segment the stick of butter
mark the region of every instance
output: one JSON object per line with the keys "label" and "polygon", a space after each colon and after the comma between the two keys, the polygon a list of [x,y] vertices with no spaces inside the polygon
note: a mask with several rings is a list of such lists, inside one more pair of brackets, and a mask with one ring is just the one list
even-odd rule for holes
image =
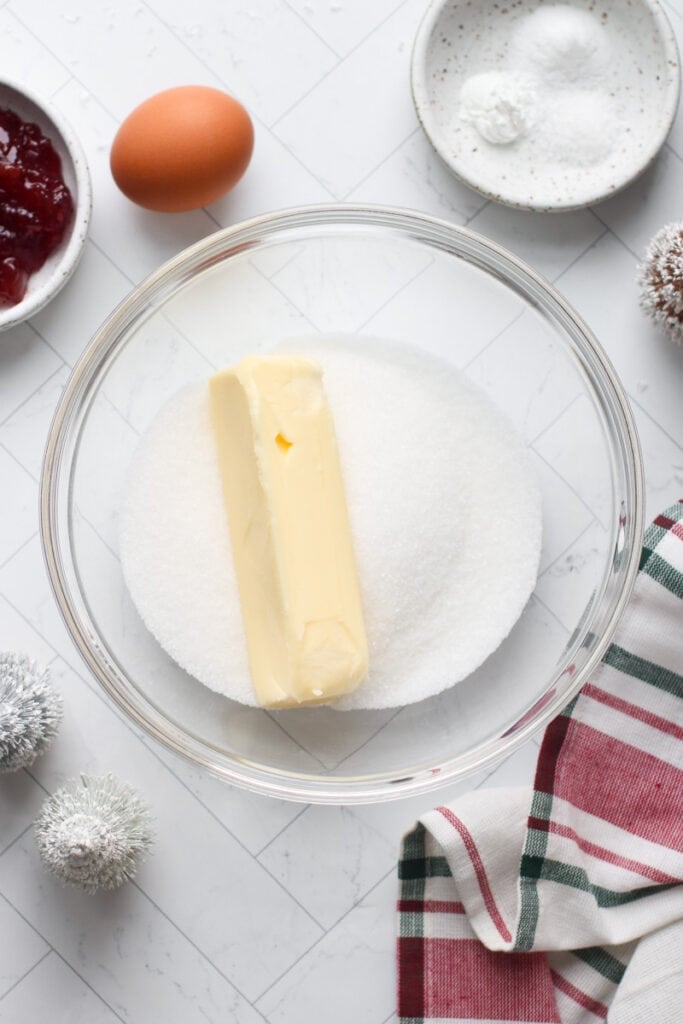
{"label": "stick of butter", "polygon": [[254,689],[259,702],[266,707],[281,708],[324,703],[354,690],[368,675],[368,647],[333,420],[323,392],[321,367],[310,359],[288,355],[247,357],[234,367],[216,373],[209,382],[211,416],[216,441]]}

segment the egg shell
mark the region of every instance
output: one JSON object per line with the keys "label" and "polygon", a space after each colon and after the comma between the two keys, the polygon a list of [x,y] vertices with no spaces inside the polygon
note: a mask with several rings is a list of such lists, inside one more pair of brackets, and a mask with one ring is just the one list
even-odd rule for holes
{"label": "egg shell", "polygon": [[254,141],[253,124],[246,110],[236,99],[221,91],[210,87],[194,85],[175,87],[154,95],[135,108],[122,123],[113,141],[110,157],[111,172],[117,185],[130,200],[147,209],[165,212],[178,212],[202,207],[214,201],[234,187],[244,173],[251,159]]}

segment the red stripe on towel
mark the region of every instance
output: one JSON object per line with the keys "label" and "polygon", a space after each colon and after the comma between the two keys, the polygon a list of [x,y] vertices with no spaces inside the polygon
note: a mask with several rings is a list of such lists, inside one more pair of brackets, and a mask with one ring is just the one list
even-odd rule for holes
{"label": "red stripe on towel", "polygon": [[581,990],[569,982],[557,972],[551,971],[551,978],[556,987],[575,1002],[602,1020],[606,1019],[608,1011],[608,1007],[598,1001],[593,999]]}
{"label": "red stripe on towel", "polygon": [[608,849],[593,843],[583,838],[572,828],[554,821],[549,821],[540,818],[530,817],[528,821],[528,827],[540,831],[549,832],[571,840],[583,851],[600,860],[604,861],[633,872],[660,884],[677,884],[681,879],[670,875],[641,862],[621,856]]}
{"label": "red stripe on towel", "polygon": [[581,692],[583,696],[587,696],[600,703],[640,721],[649,726],[674,737],[683,741],[683,728],[675,722],[652,713],[638,705],[632,703],[603,690],[591,683],[586,683]]}
{"label": "red stripe on towel", "polygon": [[506,925],[498,908],[488,881],[482,860],[471,835],[464,825],[453,813],[448,807],[442,806],[437,809],[459,834],[464,844],[475,872],[485,906],[488,913],[502,938],[507,942],[512,942],[512,936]]}
{"label": "red stripe on towel", "polygon": [[555,775],[555,794],[585,812],[650,841],[683,852],[683,831],[680,827],[681,794],[683,790],[683,773],[671,764],[580,722],[572,721],[571,744],[562,752]]}
{"label": "red stripe on towel", "polygon": [[[559,1022],[551,974],[544,954],[494,953],[476,939],[451,940],[439,939],[407,940],[422,942],[426,948],[424,971],[425,986],[424,1017],[440,1019],[474,1019],[527,1022],[531,1024]],[[402,1004],[399,1016],[410,1016]]]}

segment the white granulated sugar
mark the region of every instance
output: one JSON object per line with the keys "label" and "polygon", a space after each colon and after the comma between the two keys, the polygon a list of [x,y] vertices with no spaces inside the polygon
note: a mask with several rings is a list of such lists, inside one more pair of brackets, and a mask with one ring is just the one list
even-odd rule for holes
{"label": "white granulated sugar", "polygon": [[[470,674],[506,638],[535,586],[541,543],[540,496],[525,448],[509,421],[457,369],[415,348],[375,339],[342,337],[292,340],[278,348],[314,357],[323,367],[325,388],[335,422],[362,591],[370,650],[370,679],[336,706],[342,708],[383,708],[413,703],[437,693]],[[143,439],[133,463],[121,517],[120,555],[127,584],[143,621],[170,655],[199,681],[241,703],[255,705],[208,405],[208,387],[202,383],[183,390],[163,407]]]}
{"label": "white granulated sugar", "polygon": [[614,98],[605,92],[568,89],[545,98],[543,122],[540,130],[534,141],[539,157],[578,167],[588,167],[599,163],[609,157],[622,129]]}
{"label": "white granulated sugar", "polygon": [[526,18],[511,36],[509,47],[509,63],[514,69],[536,76],[542,85],[555,87],[576,86],[587,88],[601,83],[612,58],[612,49],[608,33],[597,17],[586,11],[563,4],[540,8]]}
{"label": "white granulated sugar", "polygon": [[536,90],[528,78],[513,75],[500,71],[490,71],[472,76],[464,82],[460,95],[459,117],[465,122],[474,126],[482,137],[493,144],[503,145],[511,143],[525,135],[536,118],[537,104]]}

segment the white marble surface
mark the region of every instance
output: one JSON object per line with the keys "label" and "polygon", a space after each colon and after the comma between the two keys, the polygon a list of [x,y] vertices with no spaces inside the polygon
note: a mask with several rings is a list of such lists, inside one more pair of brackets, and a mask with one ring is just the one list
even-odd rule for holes
{"label": "white marble surface", "polygon": [[[411,41],[426,0],[214,0],[121,0],[117,4],[90,0],[6,0],[0,7],[3,72],[26,81],[57,104],[82,137],[92,169],[96,201],[85,259],[62,295],[32,321],[0,337],[0,647],[26,650],[50,665],[67,699],[65,725],[51,752],[28,772],[0,777],[0,1023],[31,1024],[44,1018],[59,1024],[270,1022],[274,1024],[380,1024],[393,1018],[394,871],[398,839],[429,801],[413,799],[380,807],[308,808],[255,798],[210,779],[137,733],[89,680],[54,607],[44,574],[37,531],[37,493],[42,449],[52,410],[71,367],[94,329],[130,287],[174,252],[220,227],[269,209],[330,200],[375,201],[418,208],[469,226],[509,246],[554,282],[594,327],[629,392],[642,438],[650,515],[683,494],[683,355],[655,332],[639,314],[634,278],[638,255],[660,224],[681,217],[683,186],[683,112],[656,166],[629,190],[597,208],[555,218],[511,211],[491,204],[450,178],[421,135],[411,104],[407,75]],[[204,210],[171,217],[138,211],[117,192],[108,173],[108,148],[117,124],[138,101],[160,89],[189,81],[218,85],[241,97],[255,116],[257,139],[253,167],[235,192]],[[118,893],[94,898],[58,888],[37,864],[30,826],[47,791],[80,770],[121,772],[148,795],[157,816],[157,849],[135,882]],[[534,741],[492,772],[459,788],[531,781],[537,749]],[[586,536],[549,571],[568,574],[566,625],[571,625],[571,560],[590,558],[590,524]],[[666,6],[683,43],[683,0]],[[532,438],[544,409],[530,406],[525,424]],[[561,459],[547,435],[545,458]],[[476,369],[484,379],[492,348]],[[577,527],[586,509],[568,509]]]}

